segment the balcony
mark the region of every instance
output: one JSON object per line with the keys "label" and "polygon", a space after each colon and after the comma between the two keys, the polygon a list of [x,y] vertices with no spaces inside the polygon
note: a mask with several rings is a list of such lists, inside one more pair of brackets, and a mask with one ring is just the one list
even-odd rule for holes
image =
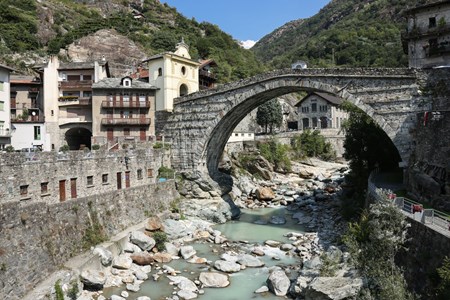
{"label": "balcony", "polygon": [[104,118],[100,121],[102,125],[115,126],[129,125],[129,126],[150,125],[151,123],[151,119],[149,118]]}
{"label": "balcony", "polygon": [[199,73],[200,76],[207,77],[214,79],[216,78],[216,75],[210,72],[204,70],[200,70]]}
{"label": "balcony", "polygon": [[415,27],[402,32],[401,35],[402,40],[406,40],[423,38],[431,36],[436,36],[443,35],[449,33],[450,33],[450,24],[447,24],[443,25],[439,25],[435,27],[428,28],[428,27],[421,28]]}
{"label": "balcony", "polygon": [[426,51],[426,53],[427,57],[431,57],[442,56],[442,55],[450,53],[450,45],[448,44],[439,44],[441,45],[431,47],[431,45]]}
{"label": "balcony", "polygon": [[102,101],[102,108],[150,108],[150,101]]}
{"label": "balcony", "polygon": [[78,81],[63,81],[59,82],[59,87],[62,89],[67,89],[86,88],[91,88],[92,86],[93,81],[91,80],[80,80]]}
{"label": "balcony", "polygon": [[59,98],[58,102],[58,106],[90,106],[92,103],[92,98],[90,97],[67,96],[66,96],[63,96]]}

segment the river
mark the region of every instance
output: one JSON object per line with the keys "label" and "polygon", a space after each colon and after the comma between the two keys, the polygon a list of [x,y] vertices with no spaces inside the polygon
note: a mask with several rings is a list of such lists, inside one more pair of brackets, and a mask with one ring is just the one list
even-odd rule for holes
{"label": "river", "polygon": [[[241,219],[214,226],[214,230],[219,230],[230,241],[235,242],[236,248],[248,248],[255,244],[263,245],[266,240],[274,240],[284,243],[289,243],[288,237],[283,236],[290,231],[303,232],[304,228],[290,217],[290,212],[283,207],[278,208],[268,208],[253,210],[242,210]],[[230,285],[225,288],[204,288],[204,295],[199,295],[198,299],[215,299],[226,300],[257,299],[274,300],[280,298],[269,292],[257,294],[255,290],[266,285],[266,281],[269,275],[269,267],[280,266],[296,265],[300,264],[299,257],[286,255],[284,251],[278,250],[271,255],[265,255],[261,257],[265,264],[263,268],[249,268],[230,275]],[[147,296],[154,300],[166,299],[172,296],[174,287],[166,276],[160,276],[157,282],[153,280],[152,275],[160,271],[160,266],[154,266],[148,280],[142,284],[139,292],[128,292],[131,300],[141,296]],[[207,264],[192,264],[182,259],[178,259],[166,264],[177,270],[182,271],[179,275],[187,277],[193,281],[197,279],[200,272],[214,269]],[[203,257],[212,262],[220,259],[220,255],[227,250],[221,245],[204,242],[196,242],[191,244],[197,252],[197,257]],[[104,289],[104,296],[119,295],[126,287]],[[269,224],[272,216],[285,217],[287,222],[282,225]],[[264,226],[256,223],[268,223]]]}

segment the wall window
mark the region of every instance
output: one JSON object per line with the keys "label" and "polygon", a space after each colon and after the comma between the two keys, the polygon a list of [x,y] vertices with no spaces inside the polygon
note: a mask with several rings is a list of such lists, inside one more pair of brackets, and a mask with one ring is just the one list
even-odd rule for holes
{"label": "wall window", "polygon": [[128,93],[124,93],[123,96],[123,100],[125,101],[129,101],[130,97]]}
{"label": "wall window", "polygon": [[153,169],[149,168],[148,170],[147,168],[147,177],[152,178],[153,176]]}
{"label": "wall window", "polygon": [[313,112],[317,112],[317,103],[312,103],[311,106],[311,111]]}
{"label": "wall window", "polygon": [[92,75],[83,75],[83,80],[92,80]]}
{"label": "wall window", "polygon": [[142,180],[143,178],[142,169],[138,169],[137,172],[137,178],[138,180]]}
{"label": "wall window", "polygon": [[48,192],[48,182],[43,182],[39,185],[41,185],[41,194],[47,194]]}
{"label": "wall window", "polygon": [[188,89],[187,85],[183,84],[180,87],[180,96],[184,96],[188,94]]}
{"label": "wall window", "polygon": [[67,75],[67,81],[79,81],[81,76],[82,75]]}
{"label": "wall window", "polygon": [[141,102],[145,102],[146,100],[146,95],[144,93],[140,93],[139,96],[139,101]]}
{"label": "wall window", "polygon": [[34,126],[34,140],[41,140],[41,130],[40,126]]}
{"label": "wall window", "polygon": [[162,74],[162,68],[159,68],[158,71],[158,76],[162,76],[163,72]]}
{"label": "wall window", "polygon": [[317,128],[318,124],[318,120],[315,116],[313,119],[312,117],[312,126],[313,128]]}
{"label": "wall window", "polygon": [[181,69],[182,74],[185,75],[186,75],[186,68],[183,66]]}
{"label": "wall window", "polygon": [[93,176],[87,176],[87,186],[93,186],[94,184]]}
{"label": "wall window", "polygon": [[2,101],[0,101],[0,111],[4,111],[4,102]]}
{"label": "wall window", "polygon": [[108,174],[102,174],[102,183],[104,184],[108,183]]}
{"label": "wall window", "polygon": [[130,136],[130,128],[124,128],[123,131],[123,135],[126,136]]}
{"label": "wall window", "polygon": [[302,112],[304,113],[308,113],[309,111],[309,107],[302,107]]}
{"label": "wall window", "polygon": [[429,20],[429,28],[433,28],[436,27],[436,17],[430,17]]}
{"label": "wall window", "polygon": [[22,196],[26,196],[28,193],[28,185],[23,185],[21,186],[20,187],[20,195]]}
{"label": "wall window", "polygon": [[0,81],[0,91],[3,91],[4,87],[2,86],[4,86],[4,82],[2,81]]}

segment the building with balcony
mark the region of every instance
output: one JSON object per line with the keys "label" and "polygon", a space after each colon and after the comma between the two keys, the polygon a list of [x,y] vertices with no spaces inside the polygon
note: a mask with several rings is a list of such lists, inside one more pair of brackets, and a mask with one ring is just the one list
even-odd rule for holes
{"label": "building with balcony", "polygon": [[408,21],[406,32],[402,33],[402,39],[405,51],[409,57],[409,66],[415,68],[426,68],[444,66],[450,66],[450,1],[447,0],[416,7],[407,11],[406,13]]}
{"label": "building with balcony", "polygon": [[86,147],[91,148],[92,128],[92,84],[110,76],[108,63],[105,61],[61,63],[57,57],[51,57],[48,63],[39,69],[44,83],[44,102],[45,100],[44,112],[47,131],[50,136],[51,149],[58,149],[64,145],[68,145],[71,150],[76,150]]}
{"label": "building with balcony", "polygon": [[182,96],[195,92],[199,90],[199,63],[191,59],[188,46],[183,40],[177,44],[175,52],[166,52],[150,57],[144,61],[148,66],[148,71],[149,83],[157,87],[156,98],[156,111],[166,111],[171,112],[173,109],[173,99]]}
{"label": "building with balcony", "polygon": [[43,86],[40,78],[32,76],[20,75],[11,75],[11,96],[10,100],[11,126],[11,145],[17,150],[24,148],[39,148],[40,150],[49,151],[50,147],[49,139],[46,132],[43,109],[44,107],[42,94]]}
{"label": "building with balcony", "polygon": [[302,130],[309,129],[340,129],[344,120],[348,118],[348,113],[340,108],[339,107],[343,100],[331,94],[316,92],[311,92],[297,103],[296,105],[298,112],[298,129]]}
{"label": "building with balcony", "polygon": [[10,114],[10,73],[14,70],[11,68],[0,64],[0,150],[5,148],[6,146],[10,144],[11,139],[10,130],[11,126],[10,119],[11,119]]}
{"label": "building with balcony", "polygon": [[199,73],[199,89],[202,90],[214,88],[216,85],[217,79],[214,70],[217,66],[216,62],[212,59],[209,59],[205,60],[200,60]]}
{"label": "building with balcony", "polygon": [[107,78],[93,84],[93,90],[92,113],[93,117],[92,134],[92,143],[102,145],[108,144],[110,146],[120,142],[122,143],[140,141],[146,141],[152,138],[155,134],[155,95],[158,88],[146,82],[126,76],[122,78]]}

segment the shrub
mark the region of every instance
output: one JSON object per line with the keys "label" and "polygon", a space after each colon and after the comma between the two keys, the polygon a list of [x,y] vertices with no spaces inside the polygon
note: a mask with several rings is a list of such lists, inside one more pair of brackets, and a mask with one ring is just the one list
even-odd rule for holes
{"label": "shrub", "polygon": [[161,166],[158,170],[158,178],[170,178],[170,179],[174,178],[175,171],[174,170],[167,167]]}
{"label": "shrub", "polygon": [[278,143],[275,139],[271,139],[269,142],[263,143],[258,144],[258,148],[262,156],[274,165],[276,170],[283,170],[288,172],[291,171],[291,167],[292,167],[290,159],[288,155],[289,151],[289,146]]}
{"label": "shrub", "polygon": [[68,145],[64,145],[60,147],[59,150],[59,151],[66,152],[70,150],[70,147]]}
{"label": "shrub", "polygon": [[57,280],[54,287],[55,289],[56,296],[56,300],[64,300],[64,295],[60,282],[60,280]]}
{"label": "shrub", "polygon": [[6,147],[5,150],[7,152],[14,152],[15,150],[13,146],[11,145],[10,145]]}
{"label": "shrub", "polygon": [[95,144],[93,145],[92,146],[92,150],[99,150],[100,149],[100,145],[96,144]]}
{"label": "shrub", "polygon": [[450,293],[450,259],[449,257],[445,257],[442,266],[436,270],[439,276],[440,280],[440,281],[438,289],[438,299],[448,299],[446,298]]}
{"label": "shrub", "polygon": [[308,129],[303,132],[299,135],[295,135],[291,140],[291,146],[294,152],[294,154],[297,158],[312,157],[318,157],[324,160],[330,161],[336,159],[336,154],[331,144],[326,141],[325,137],[320,134],[320,131],[316,130],[312,131]]}
{"label": "shrub", "polygon": [[163,232],[155,232],[153,235],[153,237],[156,243],[155,246],[159,251],[161,251],[165,250],[165,242],[167,242],[168,238],[167,239],[167,234]]}

